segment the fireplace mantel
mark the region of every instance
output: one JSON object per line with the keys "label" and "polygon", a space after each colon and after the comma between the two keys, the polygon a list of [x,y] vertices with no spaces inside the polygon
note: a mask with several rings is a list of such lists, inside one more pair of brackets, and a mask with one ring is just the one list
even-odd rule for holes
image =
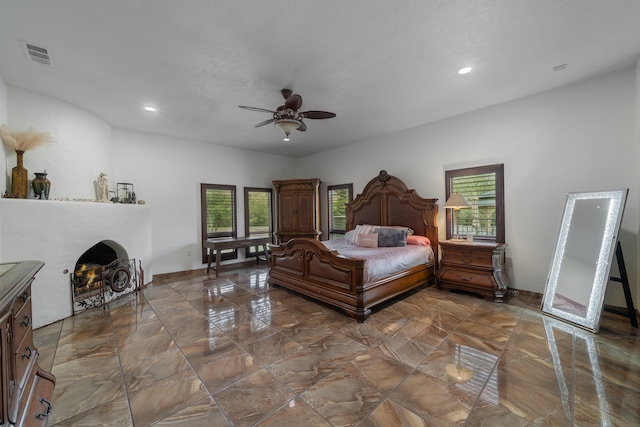
{"label": "fireplace mantel", "polygon": [[32,287],[33,321],[34,328],[49,324],[72,315],[71,292],[69,273],[73,272],[77,259],[88,249],[100,242],[114,242],[125,248],[128,257],[141,261],[147,279],[153,277],[151,239],[151,208],[145,205],[23,199],[0,199],[0,262],[11,262],[27,260],[38,260],[46,263]]}

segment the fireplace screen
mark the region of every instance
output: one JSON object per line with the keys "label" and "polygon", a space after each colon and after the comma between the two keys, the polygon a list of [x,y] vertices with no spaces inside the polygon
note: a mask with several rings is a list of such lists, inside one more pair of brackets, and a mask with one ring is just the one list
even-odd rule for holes
{"label": "fireplace screen", "polygon": [[91,264],[78,264],[71,276],[73,314],[79,311],[101,306],[117,298],[140,288],[139,278],[135,259],[117,259],[107,265]]}

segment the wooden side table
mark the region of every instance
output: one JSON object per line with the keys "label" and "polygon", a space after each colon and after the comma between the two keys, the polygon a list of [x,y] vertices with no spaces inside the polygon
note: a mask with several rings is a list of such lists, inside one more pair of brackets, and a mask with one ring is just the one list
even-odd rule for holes
{"label": "wooden side table", "polygon": [[449,240],[440,243],[442,256],[439,269],[436,273],[436,281],[438,289],[458,289],[479,294],[488,299],[492,299],[496,302],[502,302],[510,282],[505,270],[505,250],[507,245],[503,243],[490,243],[478,242],[470,243],[465,240]]}

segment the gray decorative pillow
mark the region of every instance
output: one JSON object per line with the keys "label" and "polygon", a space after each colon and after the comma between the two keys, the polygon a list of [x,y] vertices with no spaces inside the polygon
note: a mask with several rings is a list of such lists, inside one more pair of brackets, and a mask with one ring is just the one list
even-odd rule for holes
{"label": "gray decorative pillow", "polygon": [[393,247],[406,246],[407,234],[408,234],[407,229],[399,228],[387,228],[381,227],[377,230],[378,238],[378,247]]}

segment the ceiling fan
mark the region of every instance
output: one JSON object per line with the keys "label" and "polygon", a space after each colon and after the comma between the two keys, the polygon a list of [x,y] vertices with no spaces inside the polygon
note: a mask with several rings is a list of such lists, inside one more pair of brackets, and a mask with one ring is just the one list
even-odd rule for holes
{"label": "ceiling fan", "polygon": [[327,119],[336,117],[335,113],[313,110],[302,112],[298,111],[302,105],[302,97],[294,92],[290,89],[282,89],[281,93],[285,101],[284,105],[279,106],[275,111],[257,107],[245,106],[240,105],[239,107],[247,110],[271,113],[273,117],[255,125],[255,127],[260,127],[272,123],[285,134],[284,141],[289,141],[289,134],[295,130],[304,132],[308,129],[302,119]]}

